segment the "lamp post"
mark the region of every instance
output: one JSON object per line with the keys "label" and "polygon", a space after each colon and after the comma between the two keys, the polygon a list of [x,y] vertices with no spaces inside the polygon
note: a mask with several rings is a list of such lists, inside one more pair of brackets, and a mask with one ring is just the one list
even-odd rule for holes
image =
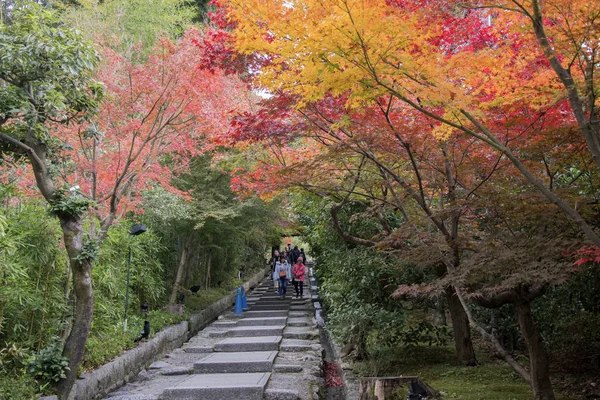
{"label": "lamp post", "polygon": [[[127,331],[127,317],[129,298],[130,275],[131,261],[132,254],[131,247],[131,240],[129,240],[128,264],[127,273],[127,280],[126,293],[125,306],[124,329],[124,331]],[[146,231],[146,225],[136,224],[131,227],[129,234],[135,236],[142,234]]]}

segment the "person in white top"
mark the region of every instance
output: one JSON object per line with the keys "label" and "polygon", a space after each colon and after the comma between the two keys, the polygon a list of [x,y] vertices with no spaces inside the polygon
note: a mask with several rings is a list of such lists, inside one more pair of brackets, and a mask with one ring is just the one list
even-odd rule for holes
{"label": "person in white top", "polygon": [[288,280],[292,279],[291,267],[283,255],[281,255],[279,260],[276,264],[275,269],[273,273],[273,279],[279,281],[279,294],[280,298],[284,298],[286,292]]}

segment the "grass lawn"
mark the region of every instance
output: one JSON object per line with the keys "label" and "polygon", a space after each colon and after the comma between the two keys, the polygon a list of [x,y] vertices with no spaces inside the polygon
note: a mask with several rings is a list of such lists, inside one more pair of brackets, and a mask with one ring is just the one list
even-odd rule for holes
{"label": "grass lawn", "polygon": [[[355,364],[355,372],[360,376],[385,376],[418,375],[428,384],[437,390],[444,393],[443,399],[462,400],[529,400],[533,398],[529,385],[525,382],[507,365],[503,362],[492,360],[483,355],[477,355],[481,365],[474,367],[458,367],[454,365],[454,349],[450,347],[416,347],[409,349],[401,349],[374,354],[372,360]],[[406,399],[407,389],[401,389],[397,394],[397,399]],[[569,400],[573,398],[557,396],[559,400]]]}

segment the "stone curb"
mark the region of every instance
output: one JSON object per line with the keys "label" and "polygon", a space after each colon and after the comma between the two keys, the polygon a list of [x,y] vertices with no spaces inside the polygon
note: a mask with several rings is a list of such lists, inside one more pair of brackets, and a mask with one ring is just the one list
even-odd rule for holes
{"label": "stone curb", "polygon": [[358,392],[358,379],[354,376],[351,365],[343,362],[340,357],[341,346],[334,341],[327,328],[327,326],[324,322],[327,319],[326,314],[321,307],[320,300],[320,296],[317,295],[313,300],[315,309],[319,311],[320,316],[323,320],[323,325],[319,325],[319,330],[321,334],[321,340],[327,342],[327,346],[331,351],[331,357],[338,363],[340,374],[343,384],[343,395],[345,400],[355,400],[359,399]]}
{"label": "stone curb", "polygon": [[[169,352],[181,346],[197,333],[230,307],[235,301],[236,294],[235,290],[228,295],[198,312],[192,314],[188,320],[166,328],[159,332],[149,341],[141,344],[102,366],[88,373],[82,375],[75,383],[68,399],[73,400],[92,400],[101,398],[110,392],[124,385],[153,362],[160,359]],[[246,292],[258,285],[269,271],[269,266],[255,275],[248,281],[243,284]]]}

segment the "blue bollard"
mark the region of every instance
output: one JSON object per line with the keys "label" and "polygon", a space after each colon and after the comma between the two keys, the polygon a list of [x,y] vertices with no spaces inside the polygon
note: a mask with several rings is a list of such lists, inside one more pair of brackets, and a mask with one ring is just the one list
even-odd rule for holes
{"label": "blue bollard", "polygon": [[244,310],[248,309],[247,298],[246,298],[244,286],[241,286],[240,289],[241,289],[242,299],[242,309]]}
{"label": "blue bollard", "polygon": [[242,304],[242,293],[240,289],[238,288],[236,291],[236,299],[235,303],[234,314],[238,315],[242,315],[243,311]]}

